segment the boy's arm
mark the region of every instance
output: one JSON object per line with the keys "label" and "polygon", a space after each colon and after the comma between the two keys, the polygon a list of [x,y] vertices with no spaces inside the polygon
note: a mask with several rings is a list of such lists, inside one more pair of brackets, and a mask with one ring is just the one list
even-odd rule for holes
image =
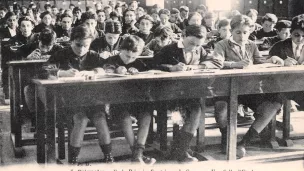
{"label": "boy's arm", "polygon": [[266,62],[266,57],[264,57],[261,55],[260,55],[257,45],[256,45],[253,43],[251,43],[251,45],[253,49],[253,63],[256,64],[260,64],[268,62],[267,60]]}
{"label": "boy's arm", "polygon": [[224,44],[223,46],[221,42],[218,42],[215,46],[214,51],[212,55],[213,60],[216,60],[219,65],[220,68],[231,68],[231,64],[235,62],[229,61],[225,61],[225,49]]}
{"label": "boy's arm", "polygon": [[218,69],[224,67],[222,66],[223,64],[220,59],[213,56],[213,54],[208,54],[202,46],[201,54],[200,62],[200,66],[201,65],[205,66],[206,69]]}

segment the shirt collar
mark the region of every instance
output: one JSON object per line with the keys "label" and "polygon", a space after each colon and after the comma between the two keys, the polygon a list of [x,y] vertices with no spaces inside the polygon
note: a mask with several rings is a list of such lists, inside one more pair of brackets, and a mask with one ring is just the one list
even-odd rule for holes
{"label": "shirt collar", "polygon": [[185,48],[183,42],[184,41],[178,41],[177,46],[179,48],[184,49]]}
{"label": "shirt collar", "polygon": [[[229,40],[230,42],[240,47],[241,47],[243,46],[234,41],[232,37],[230,37]],[[249,42],[248,41],[243,45],[246,46]]]}
{"label": "shirt collar", "polygon": [[[295,48],[299,45],[295,44],[292,40],[292,46],[294,50]],[[304,43],[300,43],[302,44],[299,44],[300,47],[303,47]]]}

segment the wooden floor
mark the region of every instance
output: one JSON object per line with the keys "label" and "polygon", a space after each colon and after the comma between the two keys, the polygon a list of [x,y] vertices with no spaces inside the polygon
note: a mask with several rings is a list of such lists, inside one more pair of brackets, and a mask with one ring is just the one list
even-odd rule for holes
{"label": "wooden floor", "polygon": [[[247,155],[245,158],[232,162],[227,163],[225,160],[225,155],[221,154],[219,149],[220,137],[220,131],[216,128],[206,130],[206,150],[202,153],[208,157],[209,161],[202,161],[194,165],[171,165],[175,163],[168,160],[162,155],[150,148],[147,149],[147,154],[156,158],[157,160],[157,164],[151,168],[150,167],[143,169],[146,170],[181,170],[190,171],[194,170],[227,171],[232,170],[242,171],[271,170],[304,170],[304,140],[300,139],[294,140],[294,147],[281,147],[277,149],[270,149],[269,147],[261,146],[259,141],[252,143],[247,149]],[[93,140],[85,141],[81,150],[80,156],[80,160],[83,164],[83,166],[74,166],[79,170],[99,170],[101,165],[104,170],[138,170],[141,166],[128,165],[131,163],[128,159],[131,152],[124,138],[119,137],[112,140],[113,148],[113,154],[117,163],[113,165],[104,165],[99,162],[103,157],[100,149],[97,140]],[[39,168],[39,167],[36,161],[36,146],[24,146],[26,156],[22,158],[14,158],[13,149],[10,137],[9,126],[9,105],[0,105],[0,121],[1,131],[0,142],[0,153],[1,165],[0,170],[5,167],[14,169],[16,166],[27,170],[32,167]],[[304,137],[304,112],[293,112],[291,121],[293,128],[290,136],[294,137],[300,136]],[[238,141],[242,136],[247,131],[248,127],[242,127],[237,129],[238,135]],[[34,134],[29,132],[29,124],[22,125],[25,136],[30,137]],[[61,169],[66,169],[67,165],[67,160],[62,160],[63,165],[59,165]],[[214,117],[210,117],[205,121],[210,124],[215,123]],[[281,137],[282,132],[277,129],[277,136]],[[172,133],[168,133],[170,139],[171,141]],[[276,118],[282,119],[280,115]],[[89,163],[90,166],[84,166]]]}

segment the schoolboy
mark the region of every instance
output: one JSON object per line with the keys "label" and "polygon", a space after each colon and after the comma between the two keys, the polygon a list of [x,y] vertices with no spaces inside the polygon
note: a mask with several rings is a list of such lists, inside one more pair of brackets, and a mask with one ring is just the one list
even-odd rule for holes
{"label": "schoolboy", "polygon": [[[171,72],[182,71],[190,69],[220,68],[221,66],[220,62],[216,59],[212,58],[207,58],[207,53],[202,47],[203,42],[205,41],[206,35],[206,28],[200,25],[191,25],[186,28],[186,37],[182,40],[177,43],[170,44],[162,48],[160,52],[154,55],[155,62],[156,68]],[[188,149],[190,148],[190,143],[198,127],[201,113],[201,107],[198,99],[188,99],[184,100],[174,101],[178,107],[185,109],[187,118],[185,119],[185,123],[178,133],[177,137],[173,141],[171,149],[171,158],[180,162],[195,162],[199,160],[188,153]]]}
{"label": "schoolboy", "polygon": [[[99,54],[93,51],[89,50],[91,42],[92,42],[94,38],[89,27],[82,25],[76,27],[72,30],[71,37],[71,46],[60,51],[51,56],[48,61],[49,65],[55,66],[58,70],[57,75],[59,77],[74,77],[78,73],[85,70],[90,71],[92,70],[96,73],[103,73],[104,71],[102,68],[104,61],[103,59],[99,57]],[[105,114],[104,110],[104,106],[96,106],[94,107],[84,107],[74,111],[73,120],[74,124],[71,133],[69,141],[69,158],[68,163],[74,164],[78,162],[78,157],[83,139],[84,135],[85,129],[89,120],[93,122],[97,130],[97,134],[100,146],[105,156],[104,161],[108,163],[114,162],[114,160],[111,154],[111,141],[109,131]],[[91,103],[95,103],[94,101]]]}
{"label": "schoolboy", "polygon": [[88,11],[88,12],[83,13],[81,17],[81,22],[89,27],[91,31],[94,36],[94,40],[95,39],[99,37],[101,37],[105,34],[101,31],[96,29],[97,21],[97,17],[96,13]]}
{"label": "schoolboy", "polygon": [[277,35],[277,33],[275,29],[274,28],[275,24],[277,23],[278,19],[276,15],[270,13],[266,13],[265,16],[262,17],[262,28],[253,32],[257,39],[261,39],[267,37],[272,37]]}
{"label": "schoolboy", "polygon": [[[137,163],[151,165],[157,161],[153,158],[150,158],[143,155],[143,152],[145,148],[145,145],[149,130],[151,119],[151,114],[153,113],[153,109],[151,103],[145,102],[141,102],[139,103],[127,103],[123,104],[111,105],[110,112],[116,120],[118,120],[121,125],[122,131],[123,131],[127,141],[129,143],[132,153],[132,161]],[[124,39],[120,48],[120,54],[115,56],[109,57],[105,62],[104,68],[106,72],[112,73],[123,74],[136,74],[141,71],[145,71],[149,69],[145,63],[136,57],[141,54],[144,46],[143,40],[137,36],[131,35]],[[138,118],[139,122],[139,127],[136,140],[132,127],[132,121],[130,115],[133,114]]]}
{"label": "schoolboy", "polygon": [[151,16],[146,14],[147,15],[144,15],[138,19],[139,27],[139,31],[134,35],[136,35],[144,40],[145,44],[147,44],[154,38],[154,34],[151,31],[151,30],[153,26],[153,18]]}
{"label": "schoolboy", "polygon": [[67,13],[63,14],[62,14],[60,18],[62,19],[60,19],[61,21],[61,25],[56,28],[55,30],[58,38],[67,37],[69,38],[71,34],[72,26],[72,16]]}

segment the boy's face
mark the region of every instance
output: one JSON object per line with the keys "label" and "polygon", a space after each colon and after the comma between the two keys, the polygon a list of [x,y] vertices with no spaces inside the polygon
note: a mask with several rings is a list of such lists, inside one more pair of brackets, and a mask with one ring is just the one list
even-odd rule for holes
{"label": "boy's face", "polygon": [[291,34],[291,37],[293,42],[298,45],[304,43],[304,32],[302,30],[298,29],[294,30]]}
{"label": "boy's face", "polygon": [[42,53],[46,53],[50,51],[51,51],[51,50],[53,46],[54,42],[53,42],[49,45],[43,45],[40,41],[39,43],[39,49],[40,49]]}
{"label": "boy's face", "polygon": [[72,41],[71,43],[71,47],[73,51],[75,54],[75,55],[79,56],[83,56],[89,51],[90,45],[92,41],[91,37],[86,39],[77,39]]}
{"label": "boy's face", "polygon": [[153,25],[151,21],[149,20],[142,19],[140,22],[139,29],[142,33],[147,34],[149,34],[151,29]]}
{"label": "boy's face", "polygon": [[154,23],[155,22],[159,21],[159,15],[156,13],[154,13],[150,16],[154,19]]}
{"label": "boy's face", "polygon": [[4,10],[0,10],[0,18],[4,18],[4,17],[6,13]]}
{"label": "boy's face", "polygon": [[72,22],[72,18],[68,17],[64,17],[61,22],[61,25],[64,30],[69,30],[71,28]]}
{"label": "boy's face", "polygon": [[99,22],[104,22],[106,18],[105,15],[105,13],[103,12],[99,12],[97,16],[98,23]]}
{"label": "boy's face", "polygon": [[57,15],[59,12],[58,8],[52,8],[52,11],[53,15]]}
{"label": "boy's face", "polygon": [[128,11],[125,15],[125,21],[126,23],[130,23],[135,20],[136,17],[134,12],[130,11]]}
{"label": "boy's face", "polygon": [[102,5],[99,1],[97,4],[96,2],[95,8],[96,6],[96,10],[101,10],[102,9]]}
{"label": "boy's face", "polygon": [[80,19],[82,14],[81,11],[77,10],[79,11],[76,11],[74,15],[76,16],[74,17],[78,17],[76,18]]}
{"label": "boy's face", "polygon": [[198,15],[193,15],[188,22],[189,25],[201,25],[202,18]]}
{"label": "boy's face", "polygon": [[118,34],[106,33],[105,36],[107,43],[112,46],[118,41],[120,35]]}
{"label": "boy's face", "polygon": [[135,52],[127,50],[121,50],[120,55],[121,59],[123,60],[125,64],[128,64],[134,62],[141,53],[142,52]]}
{"label": "boy's face", "polygon": [[117,7],[116,9],[117,13],[121,15],[122,13],[122,7]]}
{"label": "boy's face", "polygon": [[197,9],[196,12],[199,12],[197,13],[201,14],[202,17],[204,17],[205,11],[201,9]]}
{"label": "boy's face", "polygon": [[33,27],[33,25],[31,21],[22,21],[20,25],[20,30],[23,36],[28,37],[31,35]]}
{"label": "boy's face", "polygon": [[205,23],[207,27],[212,27],[214,23],[214,18],[212,17],[210,18],[203,19],[205,20]]}
{"label": "boy's face", "polygon": [[196,37],[192,36],[187,36],[189,37],[184,38],[183,45],[184,43],[185,51],[192,52],[200,48],[203,44],[205,40],[205,38],[200,39]]}
{"label": "boy's face", "polygon": [[53,23],[52,22],[53,18],[49,15],[45,15],[42,20],[42,21],[45,25],[49,25]]}
{"label": "boy's face", "polygon": [[232,30],[231,31],[232,36],[234,41],[237,43],[242,45],[243,44],[247,42],[250,34],[250,26],[246,25],[241,25],[237,27]]}
{"label": "boy's face", "polygon": [[166,24],[167,24],[169,20],[169,16],[165,14],[161,14],[160,17],[161,24],[165,25]]}
{"label": "boy's face", "polygon": [[87,25],[93,33],[94,29],[95,30],[97,24],[96,20],[92,19],[88,19],[85,21],[85,25]]}
{"label": "boy's face", "polygon": [[187,19],[188,18],[189,12],[184,10],[183,9],[180,13],[181,17],[185,19]]}
{"label": "boy's face", "polygon": [[136,13],[137,18],[139,18],[144,15],[144,12],[140,10],[137,10]]}
{"label": "boy's face", "polygon": [[263,29],[265,32],[269,32],[273,30],[275,25],[275,23],[268,21],[264,21],[264,23],[262,25]]}
{"label": "boy's face", "polygon": [[132,10],[136,10],[138,7],[137,3],[132,3],[131,5],[130,3],[129,9]]}
{"label": "boy's face", "polygon": [[105,11],[105,15],[108,16],[109,16],[112,11],[112,8],[106,8]]}
{"label": "boy's face", "polygon": [[282,28],[281,31],[278,32],[278,35],[281,40],[284,40],[290,37],[290,28]]}
{"label": "boy's face", "polygon": [[175,23],[177,21],[178,15],[179,14],[170,14],[170,19],[169,19],[171,23]]}
{"label": "boy's face", "polygon": [[231,29],[229,25],[225,26],[221,26],[223,27],[219,28],[219,32],[220,36],[222,39],[226,39],[230,37],[231,36],[230,29]]}
{"label": "boy's face", "polygon": [[47,7],[46,10],[47,12],[48,10],[51,14],[52,11],[52,8],[51,7]]}
{"label": "boy's face", "polygon": [[17,16],[11,16],[7,21],[7,23],[8,27],[12,28],[16,28],[17,26]]}

